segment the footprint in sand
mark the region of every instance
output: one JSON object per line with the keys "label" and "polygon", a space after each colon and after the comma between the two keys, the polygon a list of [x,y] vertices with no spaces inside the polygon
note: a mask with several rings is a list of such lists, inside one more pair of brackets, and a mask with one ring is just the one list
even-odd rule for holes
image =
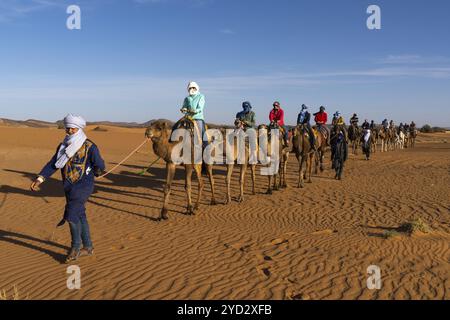
{"label": "footprint in sand", "polygon": [[278,245],[289,242],[289,240],[287,239],[282,238],[278,238],[271,241],[271,242],[266,245]]}
{"label": "footprint in sand", "polygon": [[257,267],[258,274],[259,273],[267,277],[270,277],[271,275],[270,267],[262,267],[261,266]]}
{"label": "footprint in sand", "polygon": [[225,243],[224,245],[226,248],[230,248],[230,247],[236,250],[246,253],[248,252],[251,246],[252,245],[246,245],[242,243],[238,243],[232,244]]}
{"label": "footprint in sand", "polygon": [[110,249],[113,251],[117,251],[121,250],[126,249],[125,245],[114,245],[113,247],[112,245]]}

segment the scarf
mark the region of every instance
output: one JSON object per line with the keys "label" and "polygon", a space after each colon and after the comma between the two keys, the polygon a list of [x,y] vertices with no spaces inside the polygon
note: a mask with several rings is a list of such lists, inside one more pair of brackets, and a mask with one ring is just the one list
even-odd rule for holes
{"label": "scarf", "polygon": [[87,137],[82,129],[79,129],[78,132],[72,135],[66,135],[66,136],[59,149],[55,166],[59,169],[64,168],[69,159],[73,157],[77,151],[81,148],[86,141]]}
{"label": "scarf", "polygon": [[65,128],[79,128],[78,132],[72,135],[67,135],[61,144],[57,154],[57,158],[55,166],[59,169],[63,168],[66,164],[84,144],[87,138],[83,130],[86,126],[86,121],[80,116],[76,116],[69,113],[64,119],[64,124]]}

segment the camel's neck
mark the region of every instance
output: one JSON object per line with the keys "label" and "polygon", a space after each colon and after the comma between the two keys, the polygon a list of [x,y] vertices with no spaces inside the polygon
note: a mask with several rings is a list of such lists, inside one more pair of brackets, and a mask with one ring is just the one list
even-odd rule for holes
{"label": "camel's neck", "polygon": [[171,159],[167,157],[171,155],[170,154],[171,143],[169,142],[169,138],[167,134],[165,133],[160,136],[161,137],[153,138],[152,137],[153,146],[153,150],[156,155],[167,161]]}

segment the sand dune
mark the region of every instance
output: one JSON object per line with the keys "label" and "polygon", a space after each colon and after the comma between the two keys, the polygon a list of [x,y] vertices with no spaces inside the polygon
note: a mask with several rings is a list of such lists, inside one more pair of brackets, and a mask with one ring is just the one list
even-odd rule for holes
{"label": "sand dune", "polygon": [[[185,195],[182,169],[178,170],[167,223],[156,222],[160,209],[165,172],[163,163],[158,162],[146,176],[136,174],[156,158],[148,145],[110,176],[98,181],[96,189],[88,204],[88,213],[96,255],[78,260],[82,272],[81,290],[69,291],[66,286],[66,265],[62,263],[70,242],[68,226],[57,230],[52,238],[54,227],[61,217],[65,201],[60,185],[59,173],[44,184],[40,193],[32,194],[28,189],[31,180],[53,153],[64,132],[55,128],[48,129],[0,127],[0,289],[11,290],[15,284],[21,295],[36,299],[450,299],[450,248],[449,184],[450,145],[442,142],[450,138],[449,134],[420,135],[417,148],[374,155],[369,163],[360,156],[350,156],[343,181],[335,181],[327,163],[327,169],[303,189],[296,189],[298,163],[292,156],[288,168],[288,189],[265,196],[266,177],[257,176],[257,196],[251,196],[248,184],[246,202],[227,205],[208,206],[210,195],[208,182],[200,210],[196,216],[185,216]],[[88,136],[98,144],[109,169],[143,141],[143,130],[100,125],[108,131],[93,131],[96,125],[87,129]],[[398,235],[386,238],[385,233],[414,218],[421,218],[432,229],[428,234]],[[381,290],[368,290],[366,284],[368,265],[379,265],[383,281]],[[225,201],[224,168],[218,168],[215,175],[220,204]],[[236,169],[233,178],[233,198],[238,197]]]}

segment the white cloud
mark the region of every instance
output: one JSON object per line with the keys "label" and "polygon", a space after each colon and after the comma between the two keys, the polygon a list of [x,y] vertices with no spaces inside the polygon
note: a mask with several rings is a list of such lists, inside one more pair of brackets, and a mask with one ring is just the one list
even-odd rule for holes
{"label": "white cloud", "polygon": [[24,17],[37,12],[51,8],[64,8],[65,6],[64,1],[52,0],[0,0],[0,22],[9,22],[15,20],[15,19]]}
{"label": "white cloud", "polygon": [[221,28],[220,33],[227,35],[232,35],[236,33],[232,30],[227,28],[223,29],[222,30]]}

